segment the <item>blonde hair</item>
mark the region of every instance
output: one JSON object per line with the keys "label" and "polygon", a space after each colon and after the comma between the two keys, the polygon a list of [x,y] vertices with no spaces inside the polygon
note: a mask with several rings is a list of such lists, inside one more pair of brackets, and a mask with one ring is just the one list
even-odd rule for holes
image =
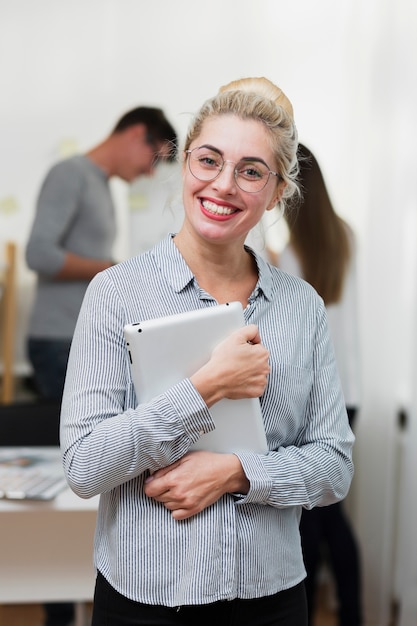
{"label": "blonde hair", "polygon": [[278,203],[278,208],[283,212],[287,202],[294,194],[299,194],[297,182],[298,166],[297,154],[298,137],[293,118],[293,109],[290,102],[281,89],[265,78],[246,78],[233,81],[221,87],[217,95],[205,102],[194,118],[189,128],[185,142],[185,150],[189,149],[192,142],[197,139],[201,132],[203,125],[207,118],[224,115],[235,115],[243,119],[252,119],[264,124],[269,134],[270,144],[273,151],[279,175],[285,184],[282,196]]}
{"label": "blonde hair", "polygon": [[227,91],[240,90],[248,92],[253,92],[273,101],[287,112],[291,119],[294,120],[294,116],[292,104],[282,90],[268,79],[264,77],[257,77],[255,78],[247,78],[235,80],[230,82],[219,89],[220,93]]}

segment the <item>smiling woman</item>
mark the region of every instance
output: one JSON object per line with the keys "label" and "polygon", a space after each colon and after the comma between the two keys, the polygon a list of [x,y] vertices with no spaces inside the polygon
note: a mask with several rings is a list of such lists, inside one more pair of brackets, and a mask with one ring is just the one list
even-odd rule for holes
{"label": "smiling woman", "polygon": [[[190,148],[185,152],[189,166],[184,168],[183,200],[185,215],[185,225],[195,229],[195,234],[212,243],[216,243],[218,252],[223,245],[223,252],[227,257],[228,267],[245,272],[251,259],[245,252],[243,244],[249,231],[260,221],[264,213],[279,203],[285,188],[283,175],[270,176],[268,162],[277,168],[277,158],[269,144],[267,128],[257,120],[221,114],[212,116],[203,124],[200,134],[190,144]],[[176,238],[176,244],[185,255],[188,245],[182,243],[189,229],[182,228]],[[205,288],[209,273],[206,266],[202,276],[194,261],[194,270],[198,275],[200,286]],[[249,284],[237,297],[245,307],[253,286]],[[210,285],[210,293],[219,299],[223,297],[219,291],[213,292],[214,285]]]}
{"label": "smiling woman", "polygon": [[[153,623],[188,625],[203,622],[238,623],[242,626],[307,626],[307,612],[299,524],[301,509],[328,505],[345,497],[352,477],[352,435],[345,410],[322,300],[308,284],[271,266],[244,243],[250,229],[276,204],[284,208],[289,198],[297,194],[297,133],[290,106],[280,90],[266,79],[253,79],[223,90],[204,103],[191,125],[184,145],[183,180],[184,221],[177,235],[171,234],[147,252],[102,272],[92,280],[85,296],[73,340],[62,407],[61,440],[65,469],[70,486],[83,498],[100,494],[95,550],[97,574],[92,624],[98,626],[111,620],[112,626]],[[147,402],[138,403],[132,383],[123,333],[124,324],[238,300],[243,304],[245,325],[218,345],[207,362],[194,373]],[[216,429],[211,410],[218,401],[259,397],[269,450],[266,454],[251,452],[222,454],[192,447],[202,435]]]}
{"label": "smiling woman", "polygon": [[[414,141],[409,139],[417,135],[416,26],[417,13],[408,0],[358,2],[329,0],[286,2],[242,0],[238,3],[213,0],[196,28],[197,4],[192,0],[163,3],[163,19],[160,2],[141,3],[126,0],[3,2],[0,23],[0,48],[9,51],[0,71],[2,91],[0,126],[1,173],[0,180],[0,229],[3,239],[14,239],[21,252],[27,242],[40,179],[54,160],[93,145],[116,114],[140,100],[164,108],[182,138],[186,136],[189,114],[231,78],[264,71],[290,94],[301,139],[317,149],[336,206],[358,233],[360,282],[363,298],[359,317],[363,342],[363,378],[364,406],[358,418],[358,440],[355,446],[356,473],[348,508],[362,544],[367,619],[372,623],[387,623],[391,598],[407,591],[414,604],[416,572],[410,576],[399,558],[393,575],[392,554],[397,552],[396,538],[404,542],[403,555],[417,566],[412,550],[417,521],[412,510],[414,499],[398,479],[398,442],[403,443],[417,464],[417,437],[410,431],[397,433],[398,401],[413,397],[417,372],[414,362],[417,309],[415,222],[416,211]],[[168,231],[177,232],[183,210],[167,211],[160,190],[166,182],[168,167],[151,179],[139,179],[135,206],[128,212],[124,184],[114,185],[119,225],[113,258],[124,259],[155,244],[156,238]],[[15,377],[31,375],[24,344],[36,279],[19,254],[18,258]],[[268,213],[268,230],[259,234],[256,242],[262,252],[270,234],[284,246],[285,234],[273,210]],[[396,514],[404,518],[404,531]]]}

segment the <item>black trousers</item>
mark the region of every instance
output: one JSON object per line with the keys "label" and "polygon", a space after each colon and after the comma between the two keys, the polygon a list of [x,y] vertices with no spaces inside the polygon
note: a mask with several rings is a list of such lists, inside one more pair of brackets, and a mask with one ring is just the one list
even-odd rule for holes
{"label": "black trousers", "polygon": [[174,608],[143,604],[129,600],[114,590],[102,575],[98,573],[96,581],[92,621],[92,626],[194,626],[205,623],[221,626],[307,626],[307,607],[304,582],[290,589],[271,596],[250,600],[237,600],[216,602],[208,605],[184,606]]}
{"label": "black trousers", "polygon": [[[360,562],[358,545],[349,521],[344,511],[342,501],[326,507],[318,507],[311,510],[303,510],[300,525],[300,530],[304,560],[307,573],[306,586],[308,605],[309,625],[312,626],[315,608],[315,600],[317,576],[323,558],[327,558],[335,580],[338,604],[339,626],[360,626],[362,622],[361,590]],[[350,425],[352,426],[356,410],[347,408]]]}

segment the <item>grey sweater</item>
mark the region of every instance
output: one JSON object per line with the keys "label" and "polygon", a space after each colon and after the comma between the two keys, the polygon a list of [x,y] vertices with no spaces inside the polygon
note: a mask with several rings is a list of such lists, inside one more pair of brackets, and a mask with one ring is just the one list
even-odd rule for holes
{"label": "grey sweater", "polygon": [[54,278],[63,265],[66,252],[96,259],[111,259],[116,230],[115,211],[106,174],[85,156],[78,155],[55,164],[45,178],[38,199],[34,221],[26,249],[26,260],[29,267],[37,273],[38,277],[35,299],[29,324],[28,337],[42,339],[71,339],[88,281],[62,281]]}

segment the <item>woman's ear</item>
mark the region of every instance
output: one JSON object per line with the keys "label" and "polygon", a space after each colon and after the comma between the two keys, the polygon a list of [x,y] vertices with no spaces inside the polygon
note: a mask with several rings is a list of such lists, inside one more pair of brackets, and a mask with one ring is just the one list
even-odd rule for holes
{"label": "woman's ear", "polygon": [[279,197],[277,196],[275,196],[267,206],[266,209],[266,211],[269,211],[273,209],[277,204],[279,200]]}
{"label": "woman's ear", "polygon": [[275,207],[281,199],[284,192],[284,190],[287,185],[286,181],[281,180],[278,185],[277,188],[274,198],[272,199],[270,205],[269,203],[265,210],[269,211]]}
{"label": "woman's ear", "polygon": [[283,181],[281,181],[278,186],[276,192],[275,196],[273,197],[271,201],[266,208],[266,211],[270,211],[272,209],[278,204],[281,199],[284,192],[284,190],[287,184]]}

